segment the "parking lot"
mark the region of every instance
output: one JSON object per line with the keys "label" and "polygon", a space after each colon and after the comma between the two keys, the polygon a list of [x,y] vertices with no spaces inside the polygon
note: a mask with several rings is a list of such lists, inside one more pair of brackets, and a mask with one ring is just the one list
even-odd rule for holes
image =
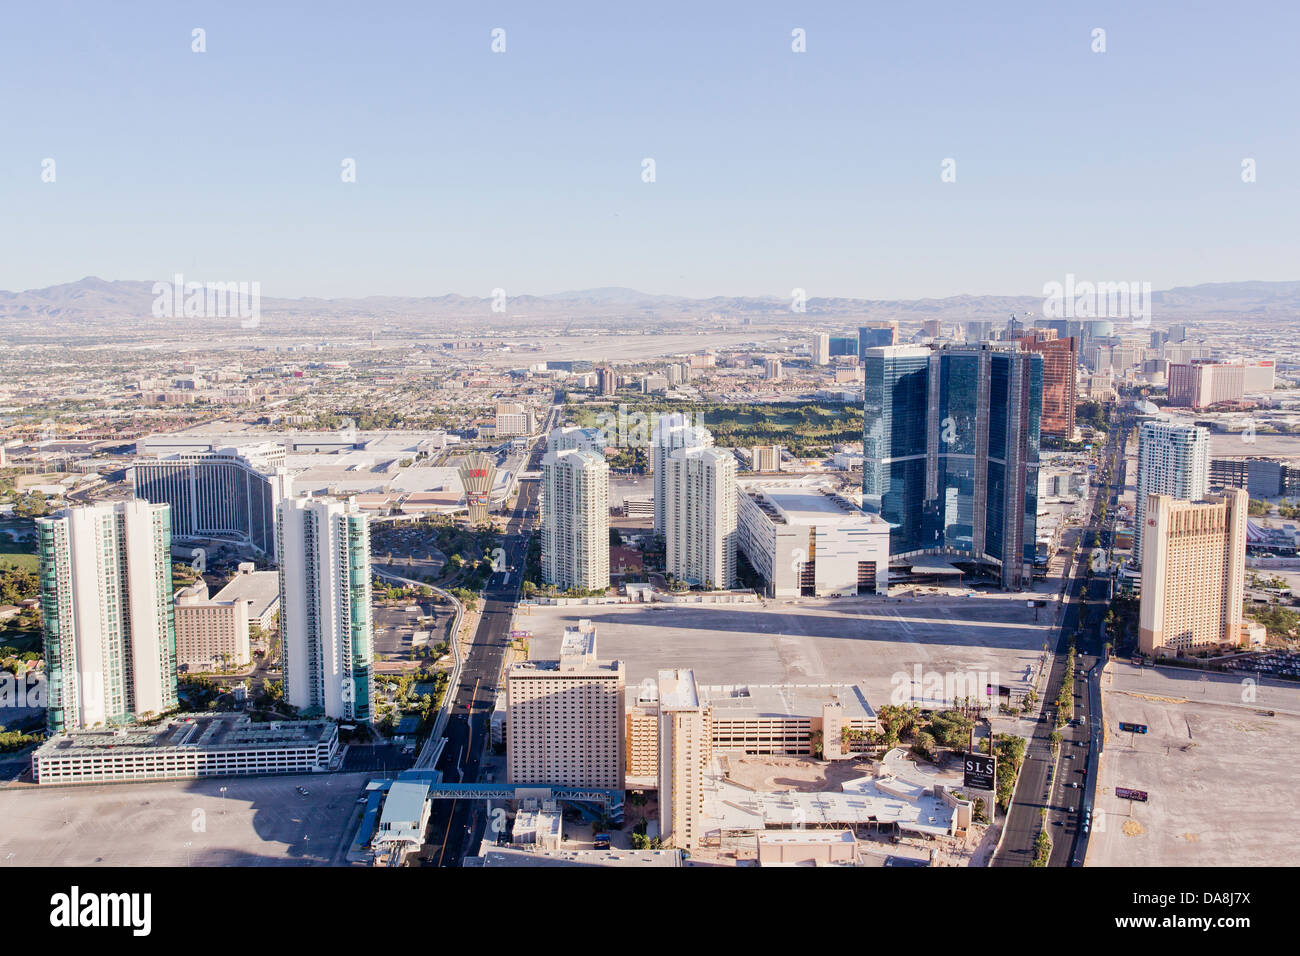
{"label": "parking lot", "polygon": [[[316,775],[232,778],[95,786],[0,789],[0,866],[185,866],[342,865],[352,827],[362,807],[356,802],[371,774]],[[305,796],[296,791],[299,786],[308,789]]]}
{"label": "parking lot", "polygon": [[[1094,827],[1087,859],[1088,866],[1247,866],[1292,864],[1300,850],[1300,839],[1288,825],[1300,779],[1300,686],[1279,684],[1244,684],[1240,676],[1199,674],[1170,668],[1144,669],[1113,661],[1102,686],[1107,741],[1101,759]],[[1115,787],[1147,792],[1146,803],[1116,797]],[[1147,726],[1147,733],[1121,733],[1117,727],[1120,721]]]}
{"label": "parking lot", "polygon": [[988,592],[975,597],[805,599],[798,603],[770,601],[765,605],[618,605],[531,608],[531,613],[516,613],[513,628],[533,632],[528,655],[534,659],[555,659],[564,627],[587,617],[597,626],[599,657],[624,661],[628,687],[656,678],[659,668],[691,667],[701,684],[861,682],[873,707],[888,702],[895,687],[910,687],[914,676],[982,673],[1020,695],[1026,690],[1044,644],[1049,638],[1054,606],[1043,609],[1037,624],[1024,596]]}

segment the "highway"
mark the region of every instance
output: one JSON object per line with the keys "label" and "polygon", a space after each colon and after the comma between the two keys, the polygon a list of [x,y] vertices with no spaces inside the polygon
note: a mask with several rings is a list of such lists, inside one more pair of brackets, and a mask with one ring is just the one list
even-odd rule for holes
{"label": "highway", "polygon": [[[1125,409],[1117,408],[1098,471],[1097,488],[1089,523],[1075,534],[1078,549],[1063,573],[1067,581],[1057,643],[1044,694],[1043,719],[1036,724],[1026,747],[1026,754],[1006,821],[1002,844],[993,861],[994,866],[1030,866],[1034,857],[1034,844],[1043,825],[1043,810],[1053,845],[1049,866],[1079,865],[1086,850],[1086,838],[1078,841],[1085,813],[1092,807],[1101,742],[1098,657],[1103,649],[1102,626],[1110,599],[1109,579],[1089,576],[1089,531],[1096,531],[1100,542],[1109,544],[1125,473],[1123,450],[1132,421]],[[1055,726],[1053,703],[1061,690],[1071,638],[1076,640],[1075,689],[1074,709],[1080,723],[1062,727],[1059,753],[1052,754],[1050,738]]]}
{"label": "highway", "polygon": [[[519,596],[529,539],[538,519],[540,482],[532,480],[520,482],[517,501],[508,521],[501,545],[505,551],[508,571],[494,574],[483,592],[483,611],[461,670],[459,684],[448,692],[454,694],[445,732],[447,743],[436,766],[447,782],[478,782],[484,748],[490,738],[490,719],[497,695],[505,654],[510,642],[510,622]],[[476,853],[486,825],[486,806],[482,801],[435,800],[424,851],[434,866],[457,867],[465,856]],[[540,466],[541,443],[530,454],[529,471]],[[547,423],[548,431],[559,413],[553,408]]]}

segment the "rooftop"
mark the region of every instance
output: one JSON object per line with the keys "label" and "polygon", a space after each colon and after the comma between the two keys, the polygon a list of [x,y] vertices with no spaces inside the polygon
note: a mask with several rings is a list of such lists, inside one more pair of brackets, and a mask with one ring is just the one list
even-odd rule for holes
{"label": "rooftop", "polygon": [[288,721],[254,722],[243,714],[210,714],[192,713],[177,715],[154,726],[133,726],[121,728],[74,731],[68,734],[51,737],[36,752],[36,756],[69,756],[112,749],[126,753],[143,753],[175,748],[214,750],[278,749],[288,746],[310,746],[326,743],[338,732],[332,721]]}
{"label": "rooftop", "polygon": [[834,699],[843,706],[843,720],[875,720],[877,714],[869,704],[861,687],[855,684],[793,684],[759,685],[745,684],[705,686],[699,688],[699,697],[713,708],[714,719],[732,720],[765,717],[821,717],[823,706]]}

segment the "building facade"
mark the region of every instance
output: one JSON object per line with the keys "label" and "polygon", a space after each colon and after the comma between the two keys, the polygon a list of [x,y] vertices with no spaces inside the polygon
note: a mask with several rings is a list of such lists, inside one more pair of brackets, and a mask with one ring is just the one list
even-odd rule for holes
{"label": "building facade", "polygon": [[170,547],[170,507],[139,500],[101,503],[67,509],[54,517],[37,518],[36,531],[47,684],[47,730],[54,735],[82,729],[125,724],[144,717],[159,715],[177,706],[177,669]]}
{"label": "building facade", "polygon": [[1243,489],[1232,489],[1206,501],[1185,501],[1157,493],[1147,497],[1141,580],[1139,645],[1145,655],[1163,655],[1185,653],[1222,646],[1237,646],[1243,642],[1243,612],[1248,495]]}
{"label": "building facade", "polygon": [[1147,497],[1152,494],[1160,494],[1183,500],[1200,500],[1209,493],[1209,431],[1196,425],[1159,421],[1146,421],[1139,428],[1139,441],[1133,554],[1140,561],[1143,556],[1142,541],[1146,524],[1144,520]]}
{"label": "building facade", "polygon": [[285,700],[305,713],[322,713],[329,718],[369,723],[373,717],[373,663],[369,518],[352,501],[304,498],[283,501],[280,514],[280,587],[281,633]]}
{"label": "building facade", "polygon": [[996,570],[1003,588],[1018,588],[1029,582],[1036,553],[1037,495],[1042,399],[1042,356],[1010,346],[987,344],[975,346],[950,346],[932,350],[915,347],[870,349],[865,359],[863,506],[891,524],[891,558],[937,553]]}
{"label": "building facade", "polygon": [[764,580],[768,597],[843,596],[867,593],[888,594],[890,527],[881,517],[867,513],[846,498],[806,479],[758,480],[741,482],[738,495],[738,544],[752,567]]}
{"label": "building facade", "polygon": [[624,667],[622,662],[597,660],[596,633],[590,621],[583,621],[576,627],[566,627],[558,660],[514,663],[507,674],[507,761],[511,784],[624,790]]}
{"label": "building facade", "polygon": [[590,451],[573,449],[558,451],[552,449],[543,457],[541,499],[541,560],[543,580],[561,590],[582,589],[600,591],[609,587],[609,468],[603,456]]}
{"label": "building facade", "polygon": [[664,476],[666,571],[677,579],[693,586],[728,588],[735,584],[736,575],[737,521],[736,459],[730,451],[711,448],[682,448],[672,452],[666,459]]}
{"label": "building facade", "polygon": [[1076,339],[1072,336],[1058,339],[1054,330],[1038,330],[1021,333],[1019,340],[1020,347],[1043,355],[1043,372],[1041,434],[1068,441],[1073,439],[1077,398],[1078,353]]}
{"label": "building facade", "polygon": [[712,759],[711,732],[707,706],[701,702],[693,671],[688,669],[660,670],[658,679],[659,691],[658,744],[659,759],[658,782],[658,801],[661,838],[669,845],[683,849],[694,849],[701,841],[704,812],[704,773]]}
{"label": "building facade", "polygon": [[273,560],[277,557],[275,522],[279,502],[291,495],[291,480],[285,466],[285,446],[273,441],[249,445],[195,450],[136,460],[128,472],[136,497],[155,504],[170,504],[173,538],[229,537],[252,547]]}
{"label": "building facade", "polygon": [[692,425],[688,416],[682,413],[661,414],[655,422],[650,437],[650,454],[653,477],[653,490],[655,506],[654,532],[659,535],[665,535],[665,501],[664,478],[666,470],[666,458],[676,449],[713,447],[714,442],[712,434],[701,426]]}
{"label": "building facade", "polygon": [[175,628],[178,669],[206,670],[224,666],[244,667],[251,663],[249,603],[245,600],[235,599],[223,600],[210,598],[207,585],[201,581],[177,591],[175,597]]}

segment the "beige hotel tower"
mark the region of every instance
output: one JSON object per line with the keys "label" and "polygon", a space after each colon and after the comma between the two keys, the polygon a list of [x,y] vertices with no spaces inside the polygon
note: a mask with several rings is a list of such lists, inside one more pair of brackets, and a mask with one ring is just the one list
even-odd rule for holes
{"label": "beige hotel tower", "polygon": [[1242,641],[1247,511],[1248,495],[1244,489],[1230,489],[1202,501],[1182,501],[1163,494],[1150,494],[1145,502],[1142,556],[1139,646],[1143,654],[1168,655],[1222,645],[1239,645]]}

